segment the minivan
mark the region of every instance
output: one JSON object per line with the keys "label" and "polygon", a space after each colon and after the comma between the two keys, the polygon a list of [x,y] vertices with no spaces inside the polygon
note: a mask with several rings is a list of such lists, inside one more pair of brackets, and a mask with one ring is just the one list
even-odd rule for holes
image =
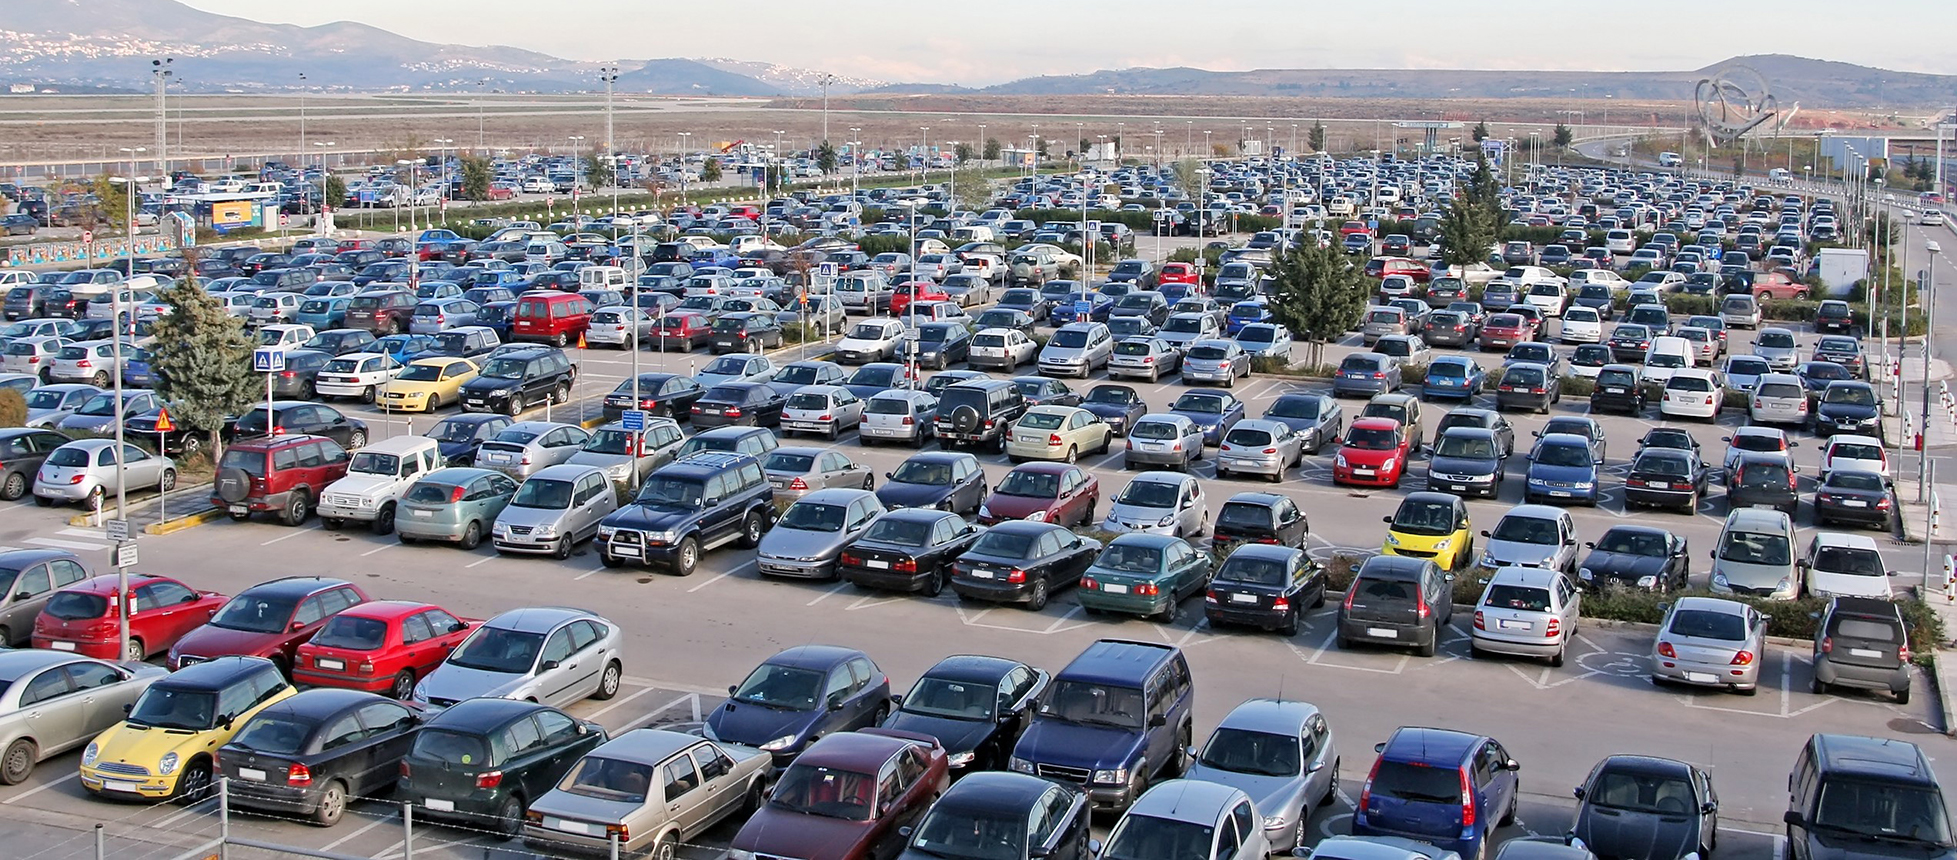
{"label": "minivan", "polygon": [[578,294],[546,291],[534,291],[520,296],[515,307],[509,340],[547,341],[561,348],[575,341],[582,341],[594,309],[590,300]]}
{"label": "minivan", "polygon": [[1783,600],[1796,598],[1808,563],[1798,556],[1792,519],[1787,513],[1771,509],[1741,508],[1728,514],[1714,548],[1709,552],[1713,561],[1710,583],[1713,593],[1761,597]]}
{"label": "minivan", "polygon": [[1454,574],[1442,572],[1433,561],[1414,557],[1379,555],[1364,561],[1337,612],[1337,639],[1340,649],[1349,649],[1357,642],[1402,647],[1412,645],[1423,658],[1436,654],[1440,629],[1448,625],[1452,615]]}
{"label": "minivan", "polygon": [[1034,718],[1017,743],[1008,762],[1010,770],[1084,788],[1096,809],[1121,811],[1137,800],[1157,776],[1182,773],[1193,738],[1193,682],[1184,654],[1173,645],[1113,639],[1099,639],[1052,678]]}
{"label": "minivan", "polygon": [[1787,835],[1787,856],[1792,860],[1853,860],[1903,857],[1944,860],[1956,857],[1945,800],[1927,758],[1916,745],[1899,739],[1816,733],[1804,746],[1788,779],[1789,807],[1783,817]]}

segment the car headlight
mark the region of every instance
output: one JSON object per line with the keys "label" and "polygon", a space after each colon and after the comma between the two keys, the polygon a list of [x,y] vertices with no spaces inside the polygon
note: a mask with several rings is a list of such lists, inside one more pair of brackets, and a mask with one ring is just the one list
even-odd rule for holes
{"label": "car headlight", "polygon": [[180,762],[179,756],[175,751],[164,754],[160,760],[158,769],[160,774],[167,776],[175,772]]}
{"label": "car headlight", "polygon": [[992,513],[986,505],[982,504],[978,511],[978,515],[981,517],[991,517]]}
{"label": "car headlight", "polygon": [[1176,519],[1176,515],[1172,513],[1161,518],[1158,522],[1158,527],[1167,527],[1172,525]]}
{"label": "car headlight", "polygon": [[1387,458],[1381,463],[1379,468],[1382,470],[1390,470],[1394,468],[1397,462],[1396,458]]}
{"label": "car headlight", "polygon": [[552,538],[556,536],[556,529],[554,525],[541,525],[533,528],[530,536],[540,538]]}
{"label": "car headlight", "polygon": [[499,536],[506,536],[509,532],[509,528],[507,524],[498,522],[492,528],[492,534]]}
{"label": "car headlight", "polygon": [[613,538],[617,531],[615,527],[602,525],[597,529],[597,538],[601,541],[609,541]]}
{"label": "car headlight", "polygon": [[96,742],[90,742],[85,749],[82,758],[82,764],[85,766],[93,766],[96,762],[100,753],[99,746]]}
{"label": "car headlight", "polygon": [[1485,553],[1479,561],[1479,565],[1483,567],[1492,569],[1500,566],[1499,560],[1490,553]]}
{"label": "car headlight", "polygon": [[1452,537],[1439,540],[1434,546],[1434,550],[1438,552],[1444,552],[1448,550],[1452,542]]}
{"label": "car headlight", "polygon": [[1283,816],[1266,816],[1263,820],[1263,825],[1266,830],[1280,830],[1286,827],[1287,822]]}
{"label": "car headlight", "polygon": [[1586,581],[1595,579],[1594,573],[1590,568],[1581,568],[1578,572],[1579,578]]}
{"label": "car headlight", "polygon": [[971,764],[975,759],[975,752],[969,751],[953,754],[948,759],[948,763],[950,767],[962,767]]}
{"label": "car headlight", "polygon": [[1129,771],[1128,767],[1109,770],[1094,770],[1091,781],[1096,784],[1109,785],[1118,785],[1127,782]]}
{"label": "car headlight", "polygon": [[1785,592],[1791,592],[1793,589],[1793,584],[1791,578],[1783,577],[1778,582],[1776,588],[1776,593]]}
{"label": "car headlight", "polygon": [[677,541],[679,536],[678,531],[670,531],[651,532],[646,533],[646,540],[663,543],[672,543]]}
{"label": "car headlight", "polygon": [[1727,578],[1723,572],[1714,572],[1711,578],[1711,582],[1714,586],[1723,587],[1729,587],[1729,583]]}
{"label": "car headlight", "polygon": [[1341,454],[1335,456],[1335,466],[1343,468],[1349,466],[1347,459]]}
{"label": "car headlight", "polygon": [[1047,519],[1047,512],[1043,511],[1035,511],[1028,514],[1024,519],[1035,522],[1045,522]]}
{"label": "car headlight", "polygon": [[1580,489],[1589,489],[1593,487],[1593,482],[1587,481],[1580,481],[1572,483],[1573,488]]}
{"label": "car headlight", "polygon": [[1655,575],[1640,576],[1636,581],[1636,585],[1641,588],[1652,588],[1656,587],[1658,579]]}
{"label": "car headlight", "polygon": [[1390,546],[1397,546],[1401,545],[1401,542],[1397,536],[1389,532],[1386,537],[1386,543]]}
{"label": "car headlight", "polygon": [[754,854],[748,851],[736,849],[730,849],[724,856],[726,860],[754,860]]}
{"label": "car headlight", "polygon": [[769,741],[759,746],[759,749],[772,752],[784,749],[794,744],[797,738],[795,735],[785,735]]}
{"label": "car headlight", "polygon": [[415,685],[411,694],[411,699],[420,702],[427,702],[429,697],[425,682],[420,682]]}
{"label": "car headlight", "polygon": [[1033,763],[1027,760],[1016,757],[1009,758],[1009,768],[1011,771],[1028,774],[1035,774],[1035,767]]}

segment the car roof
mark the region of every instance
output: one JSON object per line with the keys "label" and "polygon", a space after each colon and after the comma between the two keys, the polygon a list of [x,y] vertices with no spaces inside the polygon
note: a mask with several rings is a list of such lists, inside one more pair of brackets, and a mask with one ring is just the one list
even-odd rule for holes
{"label": "car roof", "polygon": [[1385,430],[1398,430],[1402,424],[1395,419],[1377,416],[1359,417],[1350,423],[1350,429]]}
{"label": "car roof", "polygon": [[1137,686],[1158,667],[1179,652],[1173,645],[1114,639],[1101,639],[1091,644],[1058,674],[1057,678],[1120,686]]}
{"label": "car roof", "polygon": [[494,730],[534,712],[553,709],[539,703],[499,698],[471,698],[444,709],[428,720],[424,727],[480,733]]}
{"label": "car roof", "polygon": [[656,764],[676,753],[702,742],[701,736],[674,731],[647,727],[626,732],[611,738],[588,755],[647,764]]}
{"label": "car roof", "polygon": [[1543,568],[1515,566],[1506,566],[1497,569],[1485,583],[1489,585],[1499,584],[1543,588],[1548,589],[1561,574],[1559,572]]}
{"label": "car roof", "polygon": [[302,597],[337,587],[351,585],[348,581],[342,579],[311,576],[293,576],[271,580],[250,587],[239,593],[257,596],[280,595]]}
{"label": "car roof", "polygon": [[1128,814],[1148,816],[1163,819],[1213,824],[1221,814],[1243,796],[1243,792],[1236,788],[1202,780],[1174,779],[1153,786],[1131,805]]}
{"label": "car roof", "polygon": [[1560,520],[1569,516],[1568,512],[1558,507],[1542,504],[1522,504],[1513,507],[1503,515],[1503,519],[1514,516],[1537,519],[1545,519]]}
{"label": "car roof", "polygon": [[159,679],[157,683],[183,689],[216,690],[229,686],[242,678],[276,665],[262,657],[226,656],[188,665]]}
{"label": "car roof", "polygon": [[345,688],[319,687],[308,689],[267,706],[261,713],[283,713],[309,717],[326,718],[353,707],[387,700],[378,694]]}
{"label": "car roof", "polygon": [[875,494],[871,491],[858,488],[826,488],[808,493],[795,502],[828,505],[846,506],[862,498],[874,498]]}
{"label": "car roof", "polygon": [[1218,728],[1234,728],[1270,732],[1275,729],[1284,729],[1294,732],[1305,724],[1310,717],[1319,713],[1319,707],[1306,702],[1268,698],[1252,698],[1241,703],[1231,710],[1219,723]]}
{"label": "car roof", "polygon": [[76,554],[65,550],[28,548],[0,552],[0,568],[23,569],[27,566],[55,559],[67,559],[81,561]]}
{"label": "car roof", "polygon": [[1461,762],[1484,740],[1481,736],[1453,730],[1421,727],[1400,727],[1387,741],[1380,754],[1383,760],[1453,765]]}
{"label": "car roof", "polygon": [[838,646],[822,645],[804,645],[790,648],[779,652],[763,661],[765,664],[813,669],[828,669],[854,658],[867,655],[855,649]]}
{"label": "car roof", "polygon": [[11,683],[19,680],[28,674],[48,667],[89,660],[72,653],[48,650],[23,648],[0,651],[0,683]]}
{"label": "car roof", "polygon": [[483,626],[522,632],[544,633],[555,629],[568,621],[579,618],[601,619],[594,613],[580,609],[565,607],[526,607],[500,613],[486,621]]}
{"label": "car roof", "polygon": [[1815,536],[1814,544],[1817,548],[1830,547],[1876,550],[1877,546],[1870,536],[1861,534],[1853,534],[1834,532],[1823,532]]}
{"label": "car roof", "polygon": [[563,463],[548,466],[532,473],[526,480],[541,479],[563,481],[574,481],[590,473],[603,473],[603,469],[595,465]]}
{"label": "car roof", "polygon": [[1882,779],[1908,781],[1936,787],[1936,777],[1925,768],[1921,750],[1915,745],[1903,740],[1838,734],[1818,734],[1813,737],[1826,770],[1836,773],[1854,774]]}
{"label": "car roof", "polygon": [[1709,597],[1680,597],[1673,604],[1674,611],[1690,610],[1712,612],[1743,617],[1747,614],[1748,606],[1735,600]]}
{"label": "car roof", "polygon": [[934,805],[946,805],[950,808],[976,808],[1023,813],[1057,784],[1035,776],[1011,772],[991,771],[973,772],[955,782]]}
{"label": "car roof", "polygon": [[940,661],[920,676],[950,680],[995,682],[1015,668],[1022,666],[1019,662],[1003,658],[980,655],[953,655]]}

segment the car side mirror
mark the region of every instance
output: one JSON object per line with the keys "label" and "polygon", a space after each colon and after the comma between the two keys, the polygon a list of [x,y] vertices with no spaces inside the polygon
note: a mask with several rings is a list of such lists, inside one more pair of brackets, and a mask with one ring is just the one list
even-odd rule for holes
{"label": "car side mirror", "polygon": [[122,706],[123,713],[127,716],[133,711],[133,703],[127,703]]}
{"label": "car side mirror", "polygon": [[1596,549],[1595,541],[1588,541],[1584,543],[1585,547],[1589,549]]}
{"label": "car side mirror", "polygon": [[1577,786],[1573,791],[1573,796],[1578,799],[1583,799],[1586,794],[1586,789],[1581,786]]}
{"label": "car side mirror", "polygon": [[293,621],[289,626],[289,631],[296,632],[303,630],[306,625],[304,622]]}
{"label": "car side mirror", "polygon": [[25,591],[21,591],[12,596],[12,600],[26,600],[32,597],[31,593]]}
{"label": "car side mirror", "polygon": [[1481,530],[1478,534],[1482,537],[1487,538],[1491,537],[1490,530]]}
{"label": "car side mirror", "polygon": [[837,711],[842,709],[845,703],[841,697],[831,698],[827,705],[828,710],[833,711]]}
{"label": "car side mirror", "polygon": [[1384,523],[1391,524],[1393,520],[1393,517],[1389,515],[1390,516],[1382,516],[1382,522]]}
{"label": "car side mirror", "polygon": [[729,685],[727,688],[729,694],[732,695],[737,692],[737,685]]}
{"label": "car side mirror", "polygon": [[1520,767],[1519,762],[1513,759],[1509,759],[1504,762],[1504,769],[1513,772],[1519,771]]}
{"label": "car side mirror", "polygon": [[561,665],[559,661],[555,660],[545,660],[540,664],[540,669],[545,671],[557,669]]}
{"label": "car side mirror", "polygon": [[1387,745],[1383,742],[1379,742],[1374,745],[1374,751],[1377,753],[1382,753]]}
{"label": "car side mirror", "polygon": [[901,706],[903,701],[903,696],[900,694],[890,694],[889,699],[893,706]]}
{"label": "car side mirror", "polygon": [[897,829],[899,836],[908,839],[914,831],[914,828],[910,826],[902,826]]}
{"label": "car side mirror", "polygon": [[1167,716],[1164,714],[1156,714],[1151,716],[1148,722],[1149,727],[1153,728],[1164,727],[1167,723]]}
{"label": "car side mirror", "polygon": [[1788,825],[1793,826],[1805,826],[1804,818],[1800,812],[1793,810],[1788,810],[1783,815],[1783,822]]}
{"label": "car side mirror", "polygon": [[1701,814],[1712,814],[1717,810],[1718,806],[1717,801],[1707,801],[1701,805],[1700,810]]}

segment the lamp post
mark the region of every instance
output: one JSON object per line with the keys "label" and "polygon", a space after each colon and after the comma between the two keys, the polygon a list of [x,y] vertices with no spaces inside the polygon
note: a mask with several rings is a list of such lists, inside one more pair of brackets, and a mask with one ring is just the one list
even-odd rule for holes
{"label": "lamp post", "polygon": [[[113,406],[116,416],[114,431],[115,443],[114,449],[116,472],[117,518],[127,519],[126,479],[124,451],[125,446],[122,341],[124,336],[123,313],[129,314],[129,324],[133,326],[134,316],[133,302],[125,306],[123,282],[111,286],[111,305],[117,328],[110,338],[114,365],[112,375]],[[125,150],[131,153],[131,175],[127,177],[111,177],[111,181],[125,186],[125,226],[128,236],[125,246],[125,263],[129,271],[133,271],[134,200],[140,183],[151,181],[150,177],[134,176],[134,154],[142,150]],[[128,567],[117,563],[119,612],[118,617],[118,653],[126,658],[129,654]],[[119,551],[115,560],[121,560]]]}
{"label": "lamp post", "polygon": [[687,159],[690,140],[692,133],[688,132],[680,132],[676,134],[680,139],[679,166],[679,175],[681,186],[681,192],[679,202],[679,206],[685,206],[687,201],[686,194],[686,184],[688,173]]}
{"label": "lamp post", "polygon": [[603,142],[604,152],[608,155],[616,151],[614,127],[614,85],[618,77],[619,67],[614,65],[600,67],[600,80],[604,83],[606,92],[606,124]]}
{"label": "lamp post", "polygon": [[579,190],[584,180],[584,172],[580,154],[581,144],[586,138],[582,135],[571,135],[566,137],[571,145],[573,161],[573,181],[571,207],[573,223],[578,223],[576,217],[576,208],[579,196]]}
{"label": "lamp post", "polygon": [[299,151],[302,158],[308,150],[307,141],[306,110],[306,86],[307,76],[301,72],[298,76],[299,82],[299,117],[301,142]]}
{"label": "lamp post", "polygon": [[477,149],[478,153],[486,149],[484,133],[484,101],[483,96],[489,82],[489,78],[480,78],[477,84],[477,98],[476,102],[478,122],[478,138]]}
{"label": "lamp post", "polygon": [[823,73],[818,81],[822,94],[822,141],[825,145],[829,140],[829,118],[828,87],[837,80],[835,75],[828,73]]}
{"label": "lamp post", "polygon": [[443,226],[446,227],[446,204],[449,197],[449,181],[448,164],[446,154],[449,147],[455,142],[451,139],[445,138],[439,138],[431,141],[438,145],[438,160],[439,164],[437,202],[442,218]]}
{"label": "lamp post", "polygon": [[920,132],[921,146],[919,162],[920,168],[920,183],[928,183],[929,164],[928,127],[920,126]]}
{"label": "lamp post", "polygon": [[861,143],[859,137],[860,127],[850,127],[851,139],[846,143],[850,148],[850,157],[852,170],[851,183],[851,193],[852,203],[856,199],[859,184],[861,155],[860,151]]}
{"label": "lamp post", "polygon": [[955,213],[957,209],[956,182],[956,167],[958,159],[958,154],[959,141],[949,140],[944,144],[951,149],[949,189],[947,210]]}
{"label": "lamp post", "polygon": [[[773,154],[773,160],[777,166],[775,178],[776,193],[785,190],[784,161],[782,151],[782,139],[785,131],[777,129],[773,132],[776,139]],[[764,183],[767,177],[767,172],[764,165]],[[764,221],[766,216],[764,206]]]}
{"label": "lamp post", "polygon": [[327,182],[329,174],[326,167],[325,149],[334,145],[333,141],[316,141],[311,143],[318,153],[317,159],[320,169],[320,190],[321,198],[316,222],[317,232],[323,235],[326,231],[325,217],[336,202],[327,200]]}
{"label": "lamp post", "polygon": [[165,177],[169,174],[166,147],[166,130],[167,120],[166,93],[167,81],[173,74],[170,68],[174,58],[152,60],[152,74],[155,81],[157,102],[157,115],[155,135],[155,148],[157,172]]}

